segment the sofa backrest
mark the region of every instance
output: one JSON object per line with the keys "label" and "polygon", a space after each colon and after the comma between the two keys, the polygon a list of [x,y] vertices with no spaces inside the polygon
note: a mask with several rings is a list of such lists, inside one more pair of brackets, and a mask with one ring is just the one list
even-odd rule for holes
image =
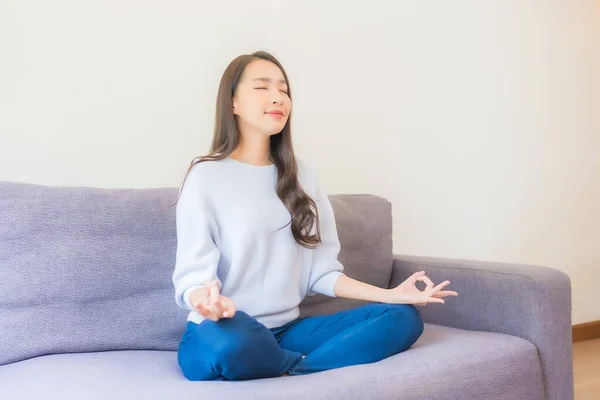
{"label": "sofa backrest", "polygon": [[[372,195],[345,194],[328,196],[333,207],[341,249],[338,259],[344,266],[344,273],[353,278],[377,286],[387,288],[391,277],[393,261],[392,238],[392,218],[390,202],[383,198]],[[320,315],[348,309],[364,304],[365,302],[339,298],[331,298],[318,294],[306,298],[300,305],[301,315]]]}
{"label": "sofa backrest", "polygon": [[[176,306],[171,278],[175,262],[176,241],[174,204],[178,188],[134,189],[108,189],[84,187],[58,187],[12,182],[0,182],[0,365],[47,354],[128,349],[177,350],[188,312]],[[349,276],[383,287],[389,283],[392,265],[391,212],[389,201],[371,195],[330,195],[342,247],[340,260]],[[332,299],[317,295],[306,299],[301,305],[302,314],[317,314],[351,307],[354,303],[345,299]]]}

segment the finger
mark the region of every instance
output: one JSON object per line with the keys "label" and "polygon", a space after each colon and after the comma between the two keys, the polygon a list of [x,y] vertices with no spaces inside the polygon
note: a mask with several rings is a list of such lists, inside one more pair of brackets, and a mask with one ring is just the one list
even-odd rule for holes
{"label": "finger", "polygon": [[221,292],[221,288],[218,281],[215,281],[213,285],[211,286],[214,287],[217,292],[217,294],[220,294]]}
{"label": "finger", "polygon": [[433,291],[432,294],[438,292],[446,286],[450,284],[450,281],[447,280],[434,287],[432,290]]}
{"label": "finger", "polygon": [[225,307],[221,299],[218,299],[214,305],[216,311],[219,316],[222,317],[224,312],[225,312]]}
{"label": "finger", "polygon": [[219,320],[218,319],[217,315],[215,313],[211,312],[212,311],[203,305],[201,303],[198,307],[198,310],[201,315],[205,318],[215,321]]}
{"label": "finger", "polygon": [[208,315],[209,311],[201,304],[197,304],[193,307],[204,317],[206,317]]}
{"label": "finger", "polygon": [[211,296],[214,296],[215,290],[217,295],[217,297],[220,293],[220,290],[218,284],[214,283],[217,281],[212,281],[205,284],[206,292],[206,298],[207,302],[211,302]]}
{"label": "finger", "polygon": [[225,304],[226,311],[228,316],[233,317],[235,314],[237,310],[237,306],[236,308],[234,301],[229,298],[226,297]]}
{"label": "finger", "polygon": [[223,310],[221,306],[219,301],[216,302],[208,305],[205,305],[205,306],[211,313],[212,314],[217,317],[220,318],[222,317]]}
{"label": "finger", "polygon": [[209,304],[211,304],[211,305],[217,302],[219,298],[219,293],[218,289],[215,285],[211,285],[209,289]]}
{"label": "finger", "polygon": [[217,285],[211,284],[209,290],[209,292],[207,308],[211,310],[218,318],[222,318],[223,308],[220,303],[220,297],[218,287]]}
{"label": "finger", "polygon": [[219,317],[218,313],[216,312],[215,308],[210,302],[210,298],[203,303],[198,305],[197,309],[202,312],[199,313],[203,316],[203,317],[211,319],[215,322]]}
{"label": "finger", "polygon": [[411,275],[409,279],[414,283],[417,281],[417,278],[425,274],[425,272],[423,271],[418,271]]}
{"label": "finger", "polygon": [[442,299],[440,299],[433,297],[429,297],[427,301],[431,303],[438,303],[443,304],[446,302]]}
{"label": "finger", "polygon": [[425,275],[424,275],[417,278],[418,281],[422,281],[426,283],[426,289],[430,289],[434,287],[434,283],[432,282],[430,278]]}
{"label": "finger", "polygon": [[220,317],[222,316],[223,311],[223,307],[221,303],[221,298],[223,297],[219,295],[217,287],[213,285],[210,289],[210,292],[208,306],[212,311]]}
{"label": "finger", "polygon": [[438,292],[433,294],[432,297],[436,297],[440,298],[441,297],[454,296],[458,296],[458,293],[455,291],[440,291]]}
{"label": "finger", "polygon": [[232,300],[228,298],[223,298],[225,299],[221,301],[224,306],[225,310],[223,313],[223,317],[230,318],[234,316],[236,312],[236,307],[233,301]]}

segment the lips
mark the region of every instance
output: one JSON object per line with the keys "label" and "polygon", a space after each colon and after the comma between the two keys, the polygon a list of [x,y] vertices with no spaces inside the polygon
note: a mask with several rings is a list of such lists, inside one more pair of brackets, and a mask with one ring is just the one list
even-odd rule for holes
{"label": "lips", "polygon": [[265,114],[272,115],[277,115],[282,116],[284,115],[283,111],[277,110],[273,110],[275,111],[270,111],[265,113]]}

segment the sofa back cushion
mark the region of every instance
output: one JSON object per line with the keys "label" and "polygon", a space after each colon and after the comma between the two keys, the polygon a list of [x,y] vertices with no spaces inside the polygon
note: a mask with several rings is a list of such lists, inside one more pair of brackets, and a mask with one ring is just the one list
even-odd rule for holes
{"label": "sofa back cushion", "polygon": [[[177,350],[188,312],[176,306],[171,278],[175,261],[176,241],[174,204],[178,188],[134,189],[107,189],[84,187],[59,187],[0,181],[0,365],[46,354],[131,349]],[[388,285],[392,264],[390,207],[388,202],[375,196],[331,195],[343,249],[339,257],[350,276],[381,286]],[[312,314],[346,308],[352,303],[346,300],[324,298],[317,295],[306,299],[301,306],[304,313]]]}
{"label": "sofa back cushion", "polygon": [[[341,250],[338,258],[344,266],[344,273],[353,278],[380,287],[387,288],[391,277],[393,261],[391,204],[385,199],[374,195],[361,195],[347,194],[329,196],[334,212],[337,230],[341,245]],[[318,294],[314,296],[308,296],[300,305],[301,315],[320,315],[348,309],[367,303],[362,301],[358,301],[341,298],[331,298]]]}

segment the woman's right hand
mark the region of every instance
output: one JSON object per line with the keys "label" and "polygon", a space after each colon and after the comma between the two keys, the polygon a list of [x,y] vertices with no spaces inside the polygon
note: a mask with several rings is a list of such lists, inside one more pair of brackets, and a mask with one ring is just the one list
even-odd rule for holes
{"label": "woman's right hand", "polygon": [[212,281],[204,287],[193,291],[190,295],[190,303],[204,318],[216,321],[222,318],[231,318],[235,315],[236,307],[232,299],[220,295],[220,289],[217,281]]}

